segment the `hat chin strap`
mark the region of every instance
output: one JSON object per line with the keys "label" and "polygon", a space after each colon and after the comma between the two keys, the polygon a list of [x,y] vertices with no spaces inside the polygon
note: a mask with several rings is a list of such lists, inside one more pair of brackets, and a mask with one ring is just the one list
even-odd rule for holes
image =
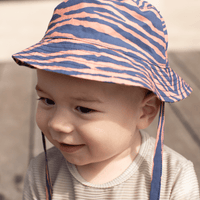
{"label": "hat chin strap", "polygon": [[[158,126],[157,133],[157,138],[155,146],[155,150],[153,163],[152,170],[152,179],[151,183],[150,200],[159,200],[160,196],[161,178],[162,174],[162,170],[163,150],[163,145],[164,133],[165,113],[164,114],[165,103],[163,102],[161,102],[160,109]],[[45,160],[46,184],[46,200],[52,200],[52,196],[53,192],[52,185],[49,173],[48,162],[46,148],[46,143],[44,134],[42,133],[43,144],[45,155]]]}
{"label": "hat chin strap", "polygon": [[46,144],[45,137],[42,131],[43,149],[44,147],[45,157],[45,166],[46,182],[46,200],[52,200],[52,198],[53,190],[51,181],[49,173],[48,162],[47,154],[46,149]]}
{"label": "hat chin strap", "polygon": [[150,200],[159,200],[160,198],[160,191],[161,183],[162,169],[163,151],[164,130],[165,118],[165,102],[161,102],[160,109],[158,125],[157,133],[157,137],[155,147],[154,158],[152,168],[152,176],[151,187],[150,196]]}

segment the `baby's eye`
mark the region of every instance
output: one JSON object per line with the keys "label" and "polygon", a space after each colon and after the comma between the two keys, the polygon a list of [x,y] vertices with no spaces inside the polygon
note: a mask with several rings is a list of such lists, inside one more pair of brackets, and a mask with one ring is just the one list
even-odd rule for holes
{"label": "baby's eye", "polygon": [[77,110],[80,112],[85,114],[88,113],[94,112],[95,110],[88,108],[80,106],[77,106],[76,109]]}
{"label": "baby's eye", "polygon": [[49,106],[55,105],[55,102],[52,100],[48,98],[40,97],[38,100],[44,101],[42,102]]}

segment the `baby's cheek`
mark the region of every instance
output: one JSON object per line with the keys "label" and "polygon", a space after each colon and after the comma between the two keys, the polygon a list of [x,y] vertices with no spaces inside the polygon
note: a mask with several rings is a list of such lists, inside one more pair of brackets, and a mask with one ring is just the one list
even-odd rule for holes
{"label": "baby's cheek", "polygon": [[102,147],[100,146],[104,146],[105,149],[105,145],[110,141],[111,141],[114,136],[113,135],[115,131],[113,131],[113,127],[112,125],[111,127],[109,122],[105,123],[105,121],[97,121],[99,122],[88,123],[87,125],[81,126],[80,125],[79,130],[77,130],[84,142],[89,145],[89,147],[93,148],[97,148],[98,149]]}

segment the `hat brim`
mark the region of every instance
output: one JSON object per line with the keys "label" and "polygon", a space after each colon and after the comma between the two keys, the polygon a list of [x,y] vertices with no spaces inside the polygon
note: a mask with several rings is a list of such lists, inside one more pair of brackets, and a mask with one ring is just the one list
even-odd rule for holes
{"label": "hat brim", "polygon": [[191,93],[192,89],[189,85],[168,66],[164,68],[157,66],[135,57],[131,57],[118,51],[95,44],[87,43],[84,41],[78,40],[57,38],[59,39],[46,39],[18,53],[13,55],[13,59],[19,64],[33,68],[40,69],[57,73],[68,75],[75,77],[89,80],[113,83],[118,84],[124,84],[130,86],[137,86],[149,89],[156,94],[161,101],[168,102],[175,102],[184,99]]}

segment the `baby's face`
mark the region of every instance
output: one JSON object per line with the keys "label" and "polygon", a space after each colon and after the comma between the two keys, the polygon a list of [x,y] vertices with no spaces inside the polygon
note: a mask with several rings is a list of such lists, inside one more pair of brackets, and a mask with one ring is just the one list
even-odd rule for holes
{"label": "baby's face", "polygon": [[68,76],[39,70],[37,71],[38,81],[36,88],[40,101],[39,101],[36,118],[38,126],[52,144],[58,148],[69,162],[79,166],[95,163],[113,161],[118,158],[130,157],[136,152],[140,142],[140,136],[138,127],[138,123],[140,119],[142,106],[142,101],[144,97],[144,90],[137,87],[129,87],[106,83],[91,81],[75,78]]}

